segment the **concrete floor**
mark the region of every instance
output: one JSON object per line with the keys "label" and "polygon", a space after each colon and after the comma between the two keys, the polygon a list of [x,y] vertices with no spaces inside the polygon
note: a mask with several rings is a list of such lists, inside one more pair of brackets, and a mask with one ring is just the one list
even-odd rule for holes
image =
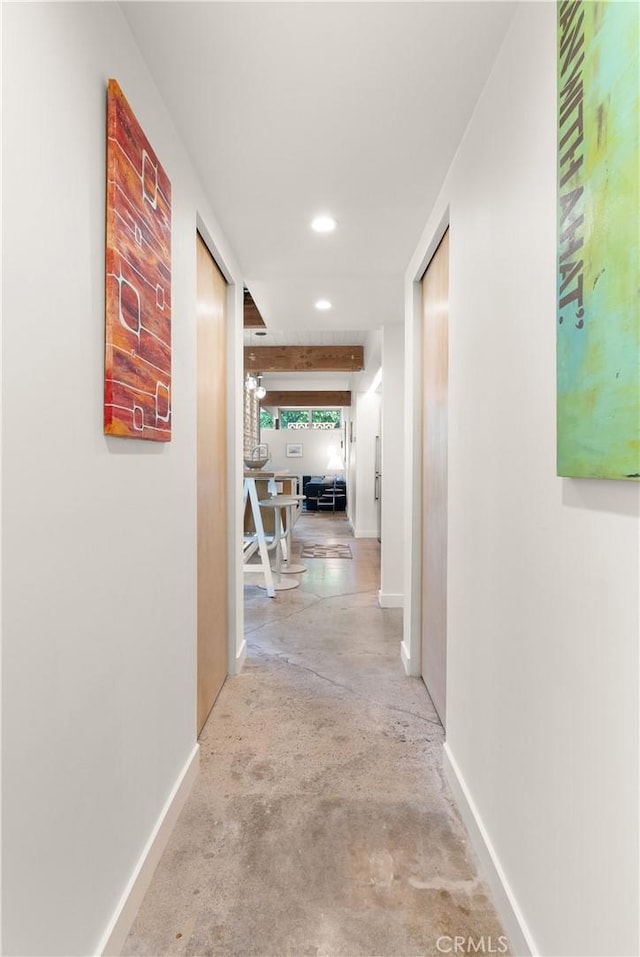
{"label": "concrete floor", "polygon": [[353,540],[344,515],[307,513],[296,524],[295,560],[306,543],[349,542],[354,559],[303,559],[309,571],[299,576],[301,586],[271,599],[256,585],[245,586],[246,632],[249,648],[244,673],[226,682],[201,737],[201,770],[124,948],[123,955],[258,957],[321,955],[336,957],[432,957],[454,950],[453,937],[465,938],[464,952],[500,952],[502,931],[441,771],[443,731],[422,681],[405,677],[400,661],[401,611],[378,608],[379,546],[376,540]]}

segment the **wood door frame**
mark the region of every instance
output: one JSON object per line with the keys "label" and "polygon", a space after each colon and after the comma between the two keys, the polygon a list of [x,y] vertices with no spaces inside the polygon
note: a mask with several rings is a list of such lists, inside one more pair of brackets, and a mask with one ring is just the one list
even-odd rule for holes
{"label": "wood door frame", "polygon": [[405,291],[405,379],[405,544],[403,639],[401,643],[401,658],[406,674],[421,678],[421,630],[423,609],[422,594],[422,476],[423,434],[422,383],[423,379],[422,294],[421,282],[428,266],[450,225],[450,210],[448,204],[439,207],[426,229],[406,274]]}
{"label": "wood door frame", "polygon": [[[238,281],[223,252],[215,241],[203,218],[197,212],[194,235],[194,257],[196,245],[196,235],[199,235],[227,283],[226,390],[227,398],[227,510],[228,530],[227,557],[228,579],[228,675],[240,674],[246,655],[246,642],[244,638],[243,576],[242,559],[242,492],[243,470],[242,452],[243,392],[243,329],[244,285]],[[196,277],[197,267],[195,257],[193,287],[195,317]],[[197,707],[197,674],[194,686],[194,721]],[[197,632],[194,636],[194,654],[197,660]],[[197,357],[194,353],[193,365],[195,369]],[[194,350],[198,346],[194,339]]]}
{"label": "wood door frame", "polygon": [[227,282],[201,235],[196,231],[196,342],[197,346],[196,385],[197,537],[197,732],[201,734],[214,704],[229,674],[229,572],[227,552],[229,537],[228,490],[228,442],[229,428],[227,410],[227,339],[228,331]]}
{"label": "wood door frame", "polygon": [[421,675],[442,724],[446,728],[447,611],[448,499],[449,311],[449,264],[450,234],[447,230],[429,263],[421,281],[422,299],[421,303],[423,348],[422,353],[422,368],[421,501],[422,505],[421,596]]}

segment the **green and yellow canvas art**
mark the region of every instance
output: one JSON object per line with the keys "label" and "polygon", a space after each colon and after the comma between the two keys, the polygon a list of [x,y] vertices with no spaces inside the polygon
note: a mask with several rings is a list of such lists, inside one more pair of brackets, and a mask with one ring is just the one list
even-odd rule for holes
{"label": "green and yellow canvas art", "polygon": [[564,0],[558,3],[558,203],[557,348],[557,471],[560,476],[640,480],[640,62],[640,5],[634,2],[585,2],[579,0]]}

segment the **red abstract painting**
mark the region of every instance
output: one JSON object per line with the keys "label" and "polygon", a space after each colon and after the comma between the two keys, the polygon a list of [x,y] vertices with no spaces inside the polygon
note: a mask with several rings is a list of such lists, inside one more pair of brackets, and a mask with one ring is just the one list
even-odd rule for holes
{"label": "red abstract painting", "polygon": [[171,185],[117,82],[110,78],[108,85],[107,119],[106,335],[105,368],[104,429],[106,434],[158,441],[171,441]]}

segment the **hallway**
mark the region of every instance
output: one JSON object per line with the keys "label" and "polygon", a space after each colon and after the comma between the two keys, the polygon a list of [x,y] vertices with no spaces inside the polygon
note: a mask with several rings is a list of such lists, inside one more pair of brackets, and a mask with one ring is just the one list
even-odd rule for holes
{"label": "hallway", "polygon": [[378,607],[379,545],[375,539],[353,539],[345,516],[308,513],[296,525],[295,561],[307,544],[349,544],[353,559],[302,558],[308,569],[299,588],[270,599],[254,584],[245,588],[248,659],[241,676],[227,680],[201,737],[201,770],[124,948],[125,955],[235,955],[263,957],[313,955],[432,957],[454,945],[443,937],[490,938],[498,949],[501,930],[441,772],[442,729],[422,682],[405,676],[398,656],[402,612]]}

